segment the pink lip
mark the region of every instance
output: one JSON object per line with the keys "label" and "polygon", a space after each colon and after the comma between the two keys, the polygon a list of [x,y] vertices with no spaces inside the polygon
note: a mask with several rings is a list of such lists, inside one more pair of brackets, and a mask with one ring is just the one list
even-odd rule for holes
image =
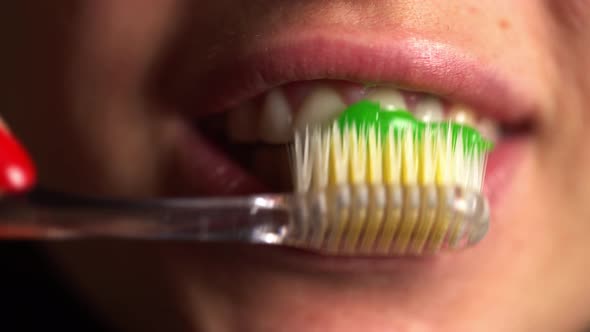
{"label": "pink lip", "polygon": [[510,82],[508,75],[502,75],[500,69],[479,60],[465,52],[450,45],[412,37],[388,40],[374,41],[372,37],[352,36],[335,37],[343,34],[315,34],[311,38],[309,33],[289,37],[288,41],[269,42],[262,50],[252,51],[244,55],[238,54],[232,61],[218,64],[207,73],[192,74],[189,66],[180,65],[168,72],[165,85],[168,99],[193,116],[199,116],[225,110],[276,86],[290,82],[328,78],[364,82],[393,84],[407,89],[428,92],[470,105],[484,116],[503,122],[517,122],[535,116],[536,106],[521,88],[514,82]]}

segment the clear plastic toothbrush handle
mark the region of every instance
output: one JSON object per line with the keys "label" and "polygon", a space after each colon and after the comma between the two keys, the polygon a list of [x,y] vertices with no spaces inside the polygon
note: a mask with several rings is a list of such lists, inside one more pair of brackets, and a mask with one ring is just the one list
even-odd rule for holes
{"label": "clear plastic toothbrush handle", "polygon": [[455,187],[413,186],[344,186],[322,191],[299,194],[274,194],[221,198],[133,200],[128,201],[74,196],[39,190],[27,196],[0,199],[0,239],[26,238],[31,239],[57,239],[99,237],[162,240],[163,239],[285,245],[337,255],[396,255],[433,253],[446,248],[458,249],[474,245],[484,237],[489,227],[489,211],[487,201],[480,193]]}
{"label": "clear plastic toothbrush handle", "polygon": [[275,194],[228,198],[164,199],[133,201],[89,198],[47,191],[38,191],[24,197],[12,197],[0,199],[0,238],[59,239],[93,237],[137,238],[142,239],[181,239],[203,241],[236,241],[252,243],[270,243],[281,242],[281,234],[285,233],[290,217],[289,195]]}

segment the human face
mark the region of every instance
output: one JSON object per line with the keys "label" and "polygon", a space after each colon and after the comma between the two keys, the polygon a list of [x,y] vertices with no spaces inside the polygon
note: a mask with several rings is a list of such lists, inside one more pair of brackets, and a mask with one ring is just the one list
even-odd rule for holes
{"label": "human face", "polygon": [[49,248],[87,297],[109,317],[126,329],[241,331],[577,331],[590,320],[590,284],[585,281],[590,267],[589,251],[590,183],[589,115],[590,91],[590,3],[574,0],[393,1],[389,0],[330,1],[228,0],[206,1],[158,0],[151,1],[89,0],[26,6],[26,1],[13,5],[25,19],[15,66],[7,69],[14,86],[3,114],[37,160],[42,184],[63,190],[128,197],[173,195],[238,194],[261,189],[260,182],[201,141],[193,123],[202,121],[197,113],[223,105],[237,105],[280,84],[314,79],[370,82],[429,92],[484,109],[502,109],[501,114],[526,117],[528,126],[489,184],[496,186],[489,236],[475,248],[431,260],[409,259],[331,259],[310,254],[256,247],[169,242],[165,243],[87,241],[53,245]]}

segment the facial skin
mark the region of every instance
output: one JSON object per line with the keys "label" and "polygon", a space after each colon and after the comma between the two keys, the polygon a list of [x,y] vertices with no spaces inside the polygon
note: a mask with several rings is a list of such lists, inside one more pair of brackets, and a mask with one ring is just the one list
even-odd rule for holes
{"label": "facial skin", "polygon": [[[196,97],[207,88],[208,77],[197,74],[291,36],[327,32],[335,35],[364,34],[370,38],[407,36],[439,42],[457,48],[503,74],[534,105],[537,123],[520,167],[510,174],[509,189],[495,211],[491,233],[480,245],[427,268],[416,262],[327,271],[316,266],[319,259],[256,248],[180,243],[92,242],[51,245],[49,250],[84,296],[117,325],[129,330],[289,331],[579,331],[590,324],[590,285],[587,281],[590,223],[590,147],[590,112],[586,109],[590,101],[590,4],[580,0],[470,1],[331,1],[223,0],[198,2],[177,0],[107,0],[103,1],[65,1],[60,5],[22,2],[11,6],[26,20],[12,22],[20,35],[6,71],[12,83],[2,115],[31,151],[39,166],[41,182],[49,187],[71,191],[127,197],[198,194],[199,189],[176,168],[179,142],[188,122],[163,95],[160,78],[176,58],[195,76],[182,89],[194,89]],[[175,81],[174,90],[185,83],[182,78]]]}

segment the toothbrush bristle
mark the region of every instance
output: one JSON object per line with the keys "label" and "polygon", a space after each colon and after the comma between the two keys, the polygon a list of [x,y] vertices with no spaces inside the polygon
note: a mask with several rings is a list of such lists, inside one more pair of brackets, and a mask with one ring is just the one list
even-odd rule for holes
{"label": "toothbrush bristle", "polygon": [[[331,124],[313,125],[296,132],[292,150],[292,166],[295,192],[306,198],[308,206],[316,206],[319,199],[326,207],[318,210],[321,215],[298,223],[312,223],[294,237],[293,244],[300,246],[326,250],[336,254],[419,254],[438,251],[443,246],[463,246],[468,236],[468,221],[453,205],[469,196],[478,197],[481,192],[488,150],[465,139],[470,137],[451,125],[425,126],[420,130],[408,125],[396,128],[396,123],[346,122],[335,122]],[[479,202],[476,208],[481,210],[483,202]]]}

